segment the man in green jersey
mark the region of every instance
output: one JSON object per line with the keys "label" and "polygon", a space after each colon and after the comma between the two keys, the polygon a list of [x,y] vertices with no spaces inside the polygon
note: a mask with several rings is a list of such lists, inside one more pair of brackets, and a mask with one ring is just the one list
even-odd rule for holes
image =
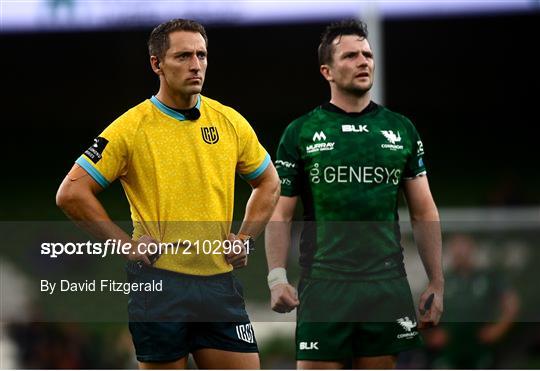
{"label": "man in green jersey", "polygon": [[[320,72],[330,85],[331,100],[292,122],[284,132],[277,151],[276,166],[281,179],[281,196],[266,232],[266,243],[272,308],[278,312],[287,312],[298,306],[296,337],[298,368],[307,369],[340,368],[351,362],[354,368],[391,368],[395,366],[397,353],[421,345],[417,325],[437,324],[443,308],[443,278],[441,264],[441,241],[438,213],[429,188],[423,158],[423,145],[412,123],[406,118],[371,101],[370,96],[374,72],[374,59],[367,37],[366,25],[355,21],[347,21],[329,26],[323,35],[319,49]],[[397,213],[399,189],[404,192],[408,204],[416,242],[429,279],[429,285],[420,297],[421,317],[417,320],[404,268]],[[299,287],[299,300],[294,289],[287,281],[285,267],[290,238],[290,225],[299,196],[303,202],[305,223],[300,242],[302,277]]]}

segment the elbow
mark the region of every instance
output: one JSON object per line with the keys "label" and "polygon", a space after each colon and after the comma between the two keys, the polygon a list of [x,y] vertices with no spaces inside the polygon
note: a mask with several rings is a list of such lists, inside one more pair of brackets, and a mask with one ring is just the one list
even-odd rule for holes
{"label": "elbow", "polygon": [[64,211],[70,208],[70,206],[76,202],[78,198],[77,194],[73,188],[69,183],[63,182],[60,186],[56,194],[56,199],[55,197],[57,207]]}
{"label": "elbow", "polygon": [[434,202],[431,202],[424,204],[424,207],[418,207],[410,209],[410,215],[411,221],[416,222],[439,222],[440,220],[438,210]]}
{"label": "elbow", "polygon": [[61,185],[58,190],[56,194],[55,200],[56,202],[56,206],[62,210],[64,210],[69,202],[70,202],[70,196],[63,186]]}
{"label": "elbow", "polygon": [[434,212],[415,213],[410,215],[411,221],[416,222],[440,222],[439,214],[438,213],[436,209]]}

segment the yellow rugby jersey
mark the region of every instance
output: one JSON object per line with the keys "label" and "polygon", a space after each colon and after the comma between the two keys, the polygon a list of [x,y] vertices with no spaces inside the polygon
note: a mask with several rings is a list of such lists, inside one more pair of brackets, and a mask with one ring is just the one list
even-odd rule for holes
{"label": "yellow rugby jersey", "polygon": [[[92,178],[104,188],[119,177],[129,202],[134,229],[133,234],[135,240],[145,233],[161,242],[191,241],[194,245],[189,249],[168,250],[155,262],[155,267],[194,275],[212,275],[231,271],[233,267],[226,262],[224,255],[214,249],[219,245],[213,242],[210,254],[208,242],[203,250],[204,241],[224,241],[230,231],[234,202],[235,172],[248,181],[261,175],[270,163],[270,157],[258,140],[255,133],[247,121],[235,110],[216,101],[199,95],[196,107],[201,114],[197,120],[189,120],[182,114],[164,105],[154,96],[131,109],[118,118],[94,140],[94,144],[77,159],[76,163],[86,170]],[[195,241],[199,241],[199,247],[195,249]]]}

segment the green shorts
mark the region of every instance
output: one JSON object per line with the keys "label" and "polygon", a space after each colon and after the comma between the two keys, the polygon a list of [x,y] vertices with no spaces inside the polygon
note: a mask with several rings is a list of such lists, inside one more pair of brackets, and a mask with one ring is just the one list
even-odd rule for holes
{"label": "green shorts", "polygon": [[297,360],[341,361],[356,357],[378,356],[395,354],[423,345],[418,331],[415,311],[411,293],[406,277],[377,281],[334,281],[315,279],[303,279],[299,285],[300,304],[298,311],[296,334]]}

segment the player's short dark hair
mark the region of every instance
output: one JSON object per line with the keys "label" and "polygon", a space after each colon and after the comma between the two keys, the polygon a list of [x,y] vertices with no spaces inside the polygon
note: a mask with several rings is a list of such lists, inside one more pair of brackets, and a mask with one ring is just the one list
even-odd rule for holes
{"label": "player's short dark hair", "polygon": [[329,24],[321,36],[321,42],[318,48],[318,53],[319,65],[328,64],[332,64],[334,48],[333,41],[338,37],[346,35],[357,35],[363,38],[367,39],[368,35],[367,25],[361,21],[351,19]]}
{"label": "player's short dark hair", "polygon": [[170,46],[169,41],[169,34],[176,31],[199,32],[205,41],[206,46],[208,46],[208,39],[204,27],[196,21],[184,19],[174,19],[161,24],[154,28],[150,35],[148,42],[148,49],[150,56],[156,56],[161,59],[165,56],[166,52]]}

